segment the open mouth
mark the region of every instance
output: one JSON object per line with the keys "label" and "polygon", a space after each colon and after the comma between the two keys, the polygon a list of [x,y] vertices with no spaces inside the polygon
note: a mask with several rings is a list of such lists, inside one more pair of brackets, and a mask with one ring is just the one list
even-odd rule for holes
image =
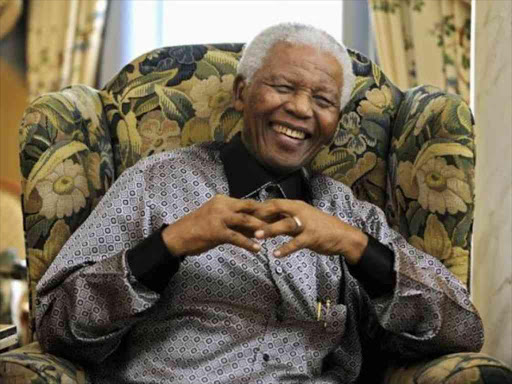
{"label": "open mouth", "polygon": [[291,138],[298,140],[304,140],[310,136],[310,135],[305,132],[293,129],[283,125],[277,124],[272,124],[271,126],[273,131],[284,135]]}

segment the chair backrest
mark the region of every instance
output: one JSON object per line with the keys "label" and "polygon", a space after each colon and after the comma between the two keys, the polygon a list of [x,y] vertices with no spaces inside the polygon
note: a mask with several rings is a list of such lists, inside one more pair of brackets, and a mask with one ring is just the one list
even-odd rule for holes
{"label": "chair backrest", "polygon": [[[123,68],[105,88],[102,93],[113,145],[116,176],[143,157],[156,152],[209,140],[223,141],[228,140],[243,127],[242,115],[232,107],[232,86],[243,44],[217,44],[173,47],[158,49],[138,58]],[[377,66],[360,54],[352,51],[353,67],[358,78],[351,101],[344,111],[344,117],[340,125],[344,128],[329,148],[325,149],[315,160],[313,167],[316,171],[324,172],[358,189],[360,195],[384,208],[386,199],[385,178],[393,122],[404,94],[388,80]],[[372,187],[363,181],[373,169]],[[367,98],[367,91],[376,86],[380,87],[373,90]],[[128,127],[138,130],[131,133]]]}
{"label": "chair backrest", "polygon": [[[39,98],[28,107],[21,125],[21,160],[24,200],[24,217],[32,298],[37,282],[69,236],[85,219],[120,173],[143,157],[159,152],[208,140],[227,141],[243,127],[242,116],[232,108],[232,86],[243,44],[218,44],[161,48],[141,56],[124,67],[105,88],[99,91],[85,86],[74,86]],[[419,87],[403,92],[391,83],[378,66],[357,52],[350,51],[353,68],[357,78],[350,102],[343,111],[340,127],[332,144],[315,158],[313,168],[349,185],[360,199],[369,201],[383,208],[391,224],[416,246],[440,258],[464,281],[468,279],[473,210],[474,145],[472,116],[467,105],[457,96],[447,94],[434,87]]]}

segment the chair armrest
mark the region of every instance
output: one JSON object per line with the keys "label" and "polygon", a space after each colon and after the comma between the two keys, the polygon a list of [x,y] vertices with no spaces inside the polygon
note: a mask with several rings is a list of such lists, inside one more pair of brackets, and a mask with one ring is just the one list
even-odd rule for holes
{"label": "chair armrest", "polygon": [[512,384],[512,370],[500,361],[482,353],[458,353],[443,356],[434,360],[419,362],[408,365],[402,364],[396,364],[392,366],[387,370],[383,384],[466,384],[470,383],[475,384]]}
{"label": "chair armrest", "polygon": [[386,213],[393,228],[397,230],[415,247],[428,253],[442,261],[464,284],[468,283],[474,203],[475,150],[473,118],[469,107],[459,96],[450,94],[431,86],[421,86],[406,91],[394,123],[389,158],[390,167],[389,182],[390,203],[386,207]]}
{"label": "chair armrest", "polygon": [[20,158],[22,177],[22,190],[25,205],[31,202],[30,207],[24,207],[29,213],[36,208],[40,208],[41,202],[33,200],[38,196],[31,196],[38,183],[54,170],[56,166],[68,159],[72,158],[83,167],[87,178],[90,196],[85,193],[89,198],[102,196],[113,181],[114,175],[112,140],[100,92],[92,88],[82,85],[76,85],[65,88],[61,91],[45,94],[33,101],[25,111],[20,128]]}
{"label": "chair armrest", "polygon": [[64,383],[69,384],[81,384],[86,383],[86,377],[83,368],[64,359],[43,352],[38,342],[35,342],[6,353],[0,354],[0,382],[7,384],[27,383],[56,384]]}
{"label": "chair armrest", "polygon": [[[87,86],[75,85],[58,92],[45,94],[32,102],[26,110],[20,128],[20,153],[25,237],[26,237],[30,303],[30,315],[34,315],[35,286],[55,257],[67,239],[82,223],[89,215],[114,180],[114,163],[111,138],[100,92]],[[30,322],[30,332],[34,331],[33,316]]]}

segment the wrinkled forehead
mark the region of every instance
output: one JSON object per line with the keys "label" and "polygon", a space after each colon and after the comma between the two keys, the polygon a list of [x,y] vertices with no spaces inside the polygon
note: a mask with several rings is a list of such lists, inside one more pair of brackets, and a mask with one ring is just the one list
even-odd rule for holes
{"label": "wrinkled forehead", "polygon": [[256,74],[268,76],[276,76],[276,74],[282,74],[288,71],[296,71],[305,76],[311,76],[320,74],[327,82],[335,85],[341,93],[343,78],[343,69],[341,63],[332,53],[307,44],[300,44],[283,41],[277,41],[269,50]]}

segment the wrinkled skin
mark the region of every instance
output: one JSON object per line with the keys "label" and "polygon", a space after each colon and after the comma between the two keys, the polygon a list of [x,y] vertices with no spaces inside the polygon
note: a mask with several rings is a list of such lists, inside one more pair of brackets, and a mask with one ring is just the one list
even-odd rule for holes
{"label": "wrinkled skin", "polygon": [[[250,83],[238,76],[234,83],[235,108],[244,114],[243,141],[248,150],[266,167],[283,174],[289,173],[309,164],[320,150],[330,142],[336,130],[340,118],[339,103],[342,86],[342,68],[336,59],[330,54],[321,52],[309,46],[298,46],[280,42],[271,49],[260,70],[255,73]],[[275,131],[279,127],[286,127],[306,136],[303,140]]]}
{"label": "wrinkled skin", "polygon": [[[312,47],[279,42],[269,52],[261,67],[249,82],[239,76],[234,81],[234,107],[244,115],[243,144],[263,166],[277,173],[287,174],[309,164],[320,150],[331,141],[340,119],[339,102],[343,81],[341,65],[331,54],[319,51]],[[197,210],[167,227],[162,234],[165,243],[173,257],[198,255],[223,243],[230,243],[252,252],[260,251],[259,240],[280,235],[291,235],[292,240],[273,252],[275,257],[284,257],[302,248],[308,248],[318,253],[327,255],[342,254],[350,264],[358,262],[368,242],[367,236],[359,230],[301,201],[276,199],[263,202],[235,199],[219,194]],[[294,216],[298,218],[302,226],[298,226]]]}

